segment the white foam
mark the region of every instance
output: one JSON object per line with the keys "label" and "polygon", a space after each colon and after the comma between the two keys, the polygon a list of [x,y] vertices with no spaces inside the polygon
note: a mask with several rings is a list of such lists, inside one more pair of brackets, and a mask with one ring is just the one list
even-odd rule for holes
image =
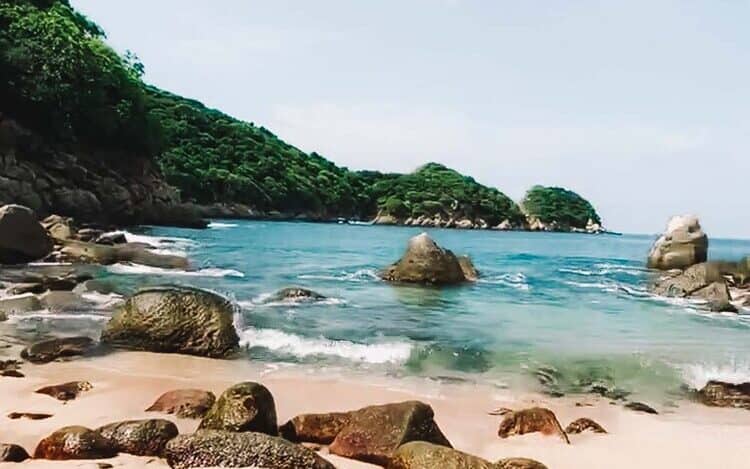
{"label": "white foam", "polygon": [[215,229],[224,229],[233,228],[238,226],[237,224],[227,223],[215,222],[211,222],[208,224],[208,228]]}
{"label": "white foam", "polygon": [[529,290],[530,286],[527,282],[527,278],[524,274],[519,272],[520,273],[507,273],[499,275],[487,277],[481,277],[478,279],[478,283],[501,285],[522,290]]}
{"label": "white foam", "polygon": [[263,293],[249,300],[238,301],[237,304],[244,308],[254,308],[259,306],[266,307],[293,307],[303,305],[341,305],[349,303],[341,298],[332,298],[328,297],[320,299],[316,299],[304,297],[292,297],[277,301],[268,301],[276,294],[275,293]]}
{"label": "white foam", "polygon": [[89,301],[100,307],[108,307],[116,304],[123,301],[123,297],[115,293],[106,294],[94,291],[81,293],[81,297],[88,301]]}
{"label": "white foam", "polygon": [[689,364],[678,366],[682,373],[682,377],[687,384],[695,389],[699,389],[706,385],[708,381],[715,380],[737,384],[750,382],[750,362],[740,362],[732,361],[729,363],[720,365],[708,363]]}
{"label": "white foam", "polygon": [[155,267],[131,263],[118,263],[107,267],[107,270],[112,273],[127,275],[154,275],[177,276],[215,277],[244,277],[244,273],[233,269],[209,268],[205,268],[193,271],[178,270]]}
{"label": "white foam", "polygon": [[322,337],[316,338],[306,338],[273,329],[263,329],[249,328],[241,332],[241,344],[253,347],[261,347],[278,352],[287,353],[300,358],[319,355],[339,357],[356,362],[375,364],[393,363],[398,364],[404,363],[409,358],[412,348],[411,344],[404,342],[389,342],[370,344],[360,344],[343,340],[337,341]]}
{"label": "white foam", "polygon": [[353,282],[363,282],[375,280],[380,280],[376,270],[372,269],[361,269],[352,273],[344,272],[336,275],[314,274],[303,274],[297,276],[301,279],[326,280],[342,281]]}
{"label": "white foam", "polygon": [[187,250],[196,246],[198,244],[190,239],[175,237],[162,237],[139,234],[135,234],[124,230],[119,230],[106,233],[104,235],[124,235],[127,243],[140,243],[150,246],[150,250],[156,253],[174,255],[184,255]]}
{"label": "white foam", "polygon": [[566,268],[561,268],[557,271],[563,273],[571,273],[576,275],[589,276],[595,275],[596,274],[592,271],[580,269]]}
{"label": "white foam", "polygon": [[73,319],[99,321],[106,321],[111,317],[103,315],[84,313],[53,313],[46,309],[30,313],[21,313],[8,315],[7,324],[17,324],[24,321],[33,320],[43,321],[58,320],[68,320]]}

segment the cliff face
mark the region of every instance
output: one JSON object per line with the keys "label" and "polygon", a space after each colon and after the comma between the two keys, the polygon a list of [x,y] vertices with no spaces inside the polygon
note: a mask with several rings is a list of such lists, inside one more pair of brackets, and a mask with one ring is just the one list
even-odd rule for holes
{"label": "cliff face", "polygon": [[0,113],[0,205],[13,203],[29,206],[42,217],[52,213],[73,217],[80,221],[116,224],[120,225],[141,223],[197,226],[201,224],[197,217],[179,204],[178,191],[164,182],[157,168],[149,158],[87,148],[63,147],[51,144],[37,134],[25,128],[9,117]]}

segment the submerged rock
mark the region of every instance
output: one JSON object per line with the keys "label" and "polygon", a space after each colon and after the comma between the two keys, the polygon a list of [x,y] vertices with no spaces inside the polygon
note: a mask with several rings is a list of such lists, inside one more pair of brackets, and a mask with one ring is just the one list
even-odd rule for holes
{"label": "submerged rock", "polygon": [[246,432],[250,431],[274,435],[278,435],[278,427],[274,400],[272,395],[266,387],[258,383],[250,382],[245,382],[234,385],[225,391],[208,411],[199,425],[199,429],[208,429],[238,432]]}
{"label": "submerged rock", "polygon": [[29,262],[43,258],[51,252],[53,247],[53,242],[37,219],[33,211],[26,207],[19,205],[5,205],[0,208],[0,264],[17,264]]}
{"label": "submerged rock", "polygon": [[216,400],[215,395],[208,391],[193,389],[181,389],[167,392],[161,395],[152,406],[145,410],[148,412],[161,412],[169,414],[174,414],[178,417],[192,419],[202,418],[214,404]]}
{"label": "submerged rock", "polygon": [[402,445],[396,450],[387,465],[385,469],[435,469],[439,468],[472,469],[497,469],[496,465],[483,459],[451,448],[422,441],[413,441]]}
{"label": "submerged rock", "polygon": [[443,434],[435,421],[432,408],[427,404],[417,401],[407,401],[399,403],[371,406],[352,412],[350,421],[338,434],[329,448],[332,454],[385,466],[398,448],[405,443],[418,440],[444,446],[451,447],[450,443]]}
{"label": "submerged rock", "polygon": [[333,442],[336,437],[340,432],[351,420],[352,412],[332,412],[334,413],[312,414],[304,414],[296,416],[281,426],[279,430],[281,435],[289,441],[298,442],[306,442],[322,444],[329,444]]}
{"label": "submerged rock", "polygon": [[209,291],[185,287],[154,287],[141,290],[126,301],[113,316],[102,333],[101,341],[118,347],[156,352],[180,353],[218,358],[225,357],[237,349],[240,341],[233,324],[234,307],[229,300]]}
{"label": "submerged rock", "polygon": [[280,290],[267,299],[266,302],[275,302],[288,301],[292,302],[311,301],[318,301],[326,299],[326,297],[314,291],[300,287],[288,287]]}
{"label": "submerged rock", "polygon": [[61,358],[65,358],[83,355],[94,347],[95,343],[90,337],[68,337],[50,339],[35,343],[28,347],[22,350],[20,356],[24,359],[33,363],[41,364],[50,362]]}
{"label": "submerged rock", "polygon": [[742,408],[750,410],[750,382],[735,384],[718,381],[709,381],[697,394],[699,401],[706,405],[718,407],[727,407]]}
{"label": "submerged rock", "polygon": [[600,425],[596,422],[588,418],[579,418],[568,425],[565,429],[565,433],[570,434],[578,434],[583,432],[589,430],[595,433],[599,433],[603,434],[608,432]]}
{"label": "submerged rock", "polygon": [[684,269],[692,265],[706,261],[708,249],[708,239],[701,227],[698,218],[693,216],[674,216],[669,221],[665,233],[654,243],[649,254],[647,263],[649,267],[663,270],[676,269]]}
{"label": "submerged rock", "polygon": [[395,282],[418,283],[439,285],[458,284],[467,281],[466,276],[458,259],[452,252],[437,245],[425,232],[410,239],[408,244],[407,251],[399,261],[382,271],[379,275],[386,281]]}
{"label": "submerged rock", "polygon": [[30,457],[26,450],[22,447],[16,444],[0,444],[0,462],[19,463],[24,461],[30,458]]}
{"label": "submerged rock", "polygon": [[34,459],[64,460],[79,459],[103,459],[117,456],[117,451],[110,441],[104,438],[97,432],[82,426],[69,426],[60,429],[42,440],[38,445],[34,453]]}
{"label": "submerged rock", "polygon": [[521,435],[535,432],[539,432],[545,435],[557,435],[567,443],[570,443],[568,438],[565,432],[562,428],[554,413],[549,409],[537,407],[515,411],[510,411],[504,414],[504,418],[500,424],[498,431],[498,436],[502,438],[507,438],[514,435]]}
{"label": "submerged rock", "polygon": [[165,451],[165,456],[170,467],[177,469],[187,469],[197,467],[251,467],[281,469],[336,469],[333,465],[309,449],[280,438],[254,432],[233,432],[213,430],[200,430],[192,434],[180,435],[168,442]]}
{"label": "submerged rock", "polygon": [[43,387],[35,391],[36,393],[48,395],[62,401],[67,401],[75,399],[83,392],[93,389],[93,387],[88,381],[74,381],[61,384]]}
{"label": "submerged rock", "polygon": [[177,436],[179,432],[174,423],[163,419],[147,419],[145,420],[135,420],[113,423],[101,427],[96,430],[102,437],[110,441],[116,451],[141,456],[162,456],[167,442]]}

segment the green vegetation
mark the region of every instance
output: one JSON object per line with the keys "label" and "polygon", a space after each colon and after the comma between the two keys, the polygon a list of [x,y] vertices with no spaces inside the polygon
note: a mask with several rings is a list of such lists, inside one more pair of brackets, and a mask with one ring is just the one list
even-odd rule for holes
{"label": "green vegetation", "polygon": [[523,202],[523,207],[527,214],[537,218],[546,224],[554,222],[563,227],[585,228],[589,219],[596,223],[602,223],[592,204],[574,192],[558,187],[535,186],[527,192]]}

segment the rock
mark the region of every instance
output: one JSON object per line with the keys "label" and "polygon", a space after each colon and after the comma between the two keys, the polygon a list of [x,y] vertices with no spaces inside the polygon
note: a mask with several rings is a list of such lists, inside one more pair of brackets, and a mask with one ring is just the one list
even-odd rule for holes
{"label": "rock", "polygon": [[81,392],[85,392],[94,388],[88,381],[73,381],[61,384],[43,387],[34,391],[36,393],[48,395],[62,401],[68,401],[77,398]]}
{"label": "rock", "polygon": [[381,211],[377,214],[372,223],[376,225],[395,225],[399,224],[399,220],[392,215],[386,214]]}
{"label": "rock", "polygon": [[718,281],[712,283],[709,285],[694,292],[690,296],[693,298],[700,298],[704,299],[708,302],[708,306],[711,311],[718,312],[730,312],[737,313],[738,311],[736,307],[730,302],[732,300],[728,286],[725,281]]}
{"label": "rock", "polygon": [[266,302],[293,302],[316,301],[324,300],[326,297],[318,293],[308,289],[300,287],[288,287],[280,290],[267,299]]}
{"label": "rock", "polygon": [[54,338],[35,343],[21,351],[21,358],[36,364],[47,363],[62,358],[84,355],[87,352],[96,344],[90,337],[81,337]]}
{"label": "rock", "polygon": [[198,419],[204,416],[216,401],[215,395],[207,391],[195,389],[181,389],[167,392],[160,396],[153,405],[146,409],[147,412],[161,412],[169,414],[173,414],[180,418]]}
{"label": "rock", "polygon": [[[74,237],[75,240],[86,242],[93,242],[105,233],[102,230],[94,228],[84,228],[79,230],[78,230]],[[106,244],[105,242],[100,244]]]}
{"label": "rock", "polygon": [[79,310],[83,307],[91,306],[89,301],[77,294],[71,291],[48,291],[38,296],[43,308],[53,312],[69,311],[74,310]]}
{"label": "rock", "polygon": [[26,282],[15,285],[8,290],[12,294],[33,293],[40,294],[49,291],[71,291],[80,283],[88,280],[92,278],[90,274],[76,273],[71,273],[58,276],[37,275],[31,274],[25,277]]}
{"label": "rock", "polygon": [[436,469],[440,468],[451,469],[496,469],[496,465],[483,459],[451,448],[422,441],[412,441],[402,445],[394,452],[385,469]]}
{"label": "rock", "polygon": [[127,243],[127,239],[124,233],[120,232],[113,232],[109,233],[106,233],[99,235],[95,241],[96,244],[114,245],[119,244],[123,244]]}
{"label": "rock", "polygon": [[174,469],[187,469],[197,467],[251,467],[281,469],[336,469],[333,465],[308,449],[280,438],[254,432],[232,432],[212,430],[200,430],[193,434],[179,435],[166,444],[165,456],[170,467]]}
{"label": "rock", "polygon": [[688,267],[684,272],[673,275],[668,275],[656,280],[652,288],[653,293],[664,296],[688,298],[699,298],[707,301],[709,307],[712,311],[737,312],[736,307],[731,303],[732,298],[724,275],[731,275],[733,267],[730,263],[716,262],[704,262]]}
{"label": "rock", "polygon": [[81,459],[103,459],[117,456],[117,451],[109,440],[105,439],[97,432],[81,426],[69,426],[60,429],[42,440],[35,449],[34,459],[64,460]]}
{"label": "rock", "polygon": [[497,230],[507,231],[513,229],[512,223],[507,219],[506,219],[500,223],[496,226],[493,228]]}
{"label": "rock", "polygon": [[466,255],[458,256],[458,261],[465,278],[469,281],[474,281],[478,280],[479,276],[479,272],[475,267],[470,257]]}
{"label": "rock", "polygon": [[103,426],[96,430],[102,437],[110,441],[116,451],[141,456],[162,456],[167,442],[177,436],[179,432],[174,423],[163,419],[147,419],[145,420],[135,420],[113,423]]}
{"label": "rock", "polygon": [[22,418],[32,420],[41,420],[48,419],[54,416],[51,414],[41,413],[19,412],[12,412],[7,415],[8,419],[15,420]]}
{"label": "rock", "polygon": [[26,450],[22,447],[18,445],[14,444],[0,444],[0,462],[19,463],[24,461],[30,458],[30,457]]}
{"label": "rock", "polygon": [[629,402],[624,406],[631,410],[638,412],[642,412],[650,414],[658,414],[658,412],[654,409],[648,405],[641,402],[636,402]]}
{"label": "rock", "polygon": [[434,413],[429,405],[416,401],[404,402],[366,407],[353,412],[350,421],[338,434],[328,450],[333,454],[385,466],[400,445],[418,440],[444,446],[451,447],[450,443],[443,434],[434,420]]}
{"label": "rock", "polygon": [[568,425],[565,430],[565,433],[570,434],[578,434],[584,431],[589,430],[595,433],[607,433],[604,428],[594,421],[588,418],[579,418]]}
{"label": "rock", "polygon": [[708,406],[742,408],[750,410],[750,382],[735,384],[718,381],[709,381],[697,394],[699,401]]}
{"label": "rock", "polygon": [[63,240],[70,239],[76,230],[73,225],[73,219],[68,217],[64,217],[57,215],[50,215],[41,222],[41,224],[48,233],[52,239]]}
{"label": "rock", "polygon": [[498,434],[501,438],[507,438],[514,435],[521,435],[536,432],[540,432],[545,435],[559,435],[566,443],[570,443],[568,438],[561,426],[554,413],[549,409],[537,407],[515,411],[511,411],[506,414],[499,427]]}
{"label": "rock", "polygon": [[460,219],[455,222],[455,228],[462,229],[472,229],[474,228],[474,224],[471,220],[465,218],[461,219]]}
{"label": "rock", "polygon": [[108,265],[123,262],[127,262],[167,269],[187,269],[190,265],[185,257],[172,255],[158,254],[150,251],[142,245],[137,243],[131,243],[110,246],[71,240],[63,241],[61,252],[65,259],[73,261]]}
{"label": "rock", "polygon": [[25,294],[11,296],[0,299],[0,312],[7,314],[15,314],[41,310],[42,306],[38,298],[34,295],[30,293],[23,293]]}
{"label": "rock", "polygon": [[6,205],[0,208],[0,264],[16,264],[29,262],[43,258],[51,252],[53,247],[52,241],[45,230],[37,220],[33,211],[26,207],[18,205]]}
{"label": "rock", "polygon": [[101,342],[124,348],[157,352],[180,353],[217,358],[225,357],[237,349],[240,341],[233,324],[234,307],[230,301],[214,293],[194,288],[182,287],[155,287],[140,290],[123,304],[106,325],[101,337]]}
{"label": "rock", "polygon": [[665,233],[654,243],[648,256],[648,267],[664,270],[675,269],[684,269],[698,263],[705,262],[707,258],[708,246],[708,238],[701,228],[698,218],[694,216],[674,216],[669,221]]}
{"label": "rock", "polygon": [[549,469],[545,465],[537,461],[525,458],[504,458],[506,459],[499,460],[496,464],[496,469]]}
{"label": "rock", "polygon": [[277,435],[278,429],[275,405],[273,397],[266,387],[258,383],[250,382],[243,382],[226,389],[219,398],[209,410],[199,425],[199,429],[223,430],[237,432],[256,432]]}
{"label": "rock", "polygon": [[296,416],[281,426],[279,430],[281,435],[286,439],[293,442],[308,442],[322,444],[330,444],[351,419],[352,412],[332,412],[334,413],[314,414],[304,414]]}
{"label": "rock", "polygon": [[0,376],[7,377],[8,377],[22,378],[26,376],[18,370],[2,370],[4,371],[0,372]]}
{"label": "rock", "polygon": [[410,239],[408,244],[407,251],[399,261],[385,269],[380,275],[384,280],[392,282],[399,282],[433,284],[438,285],[463,283],[467,280],[458,259],[450,250],[444,249],[437,245],[425,232]]}

